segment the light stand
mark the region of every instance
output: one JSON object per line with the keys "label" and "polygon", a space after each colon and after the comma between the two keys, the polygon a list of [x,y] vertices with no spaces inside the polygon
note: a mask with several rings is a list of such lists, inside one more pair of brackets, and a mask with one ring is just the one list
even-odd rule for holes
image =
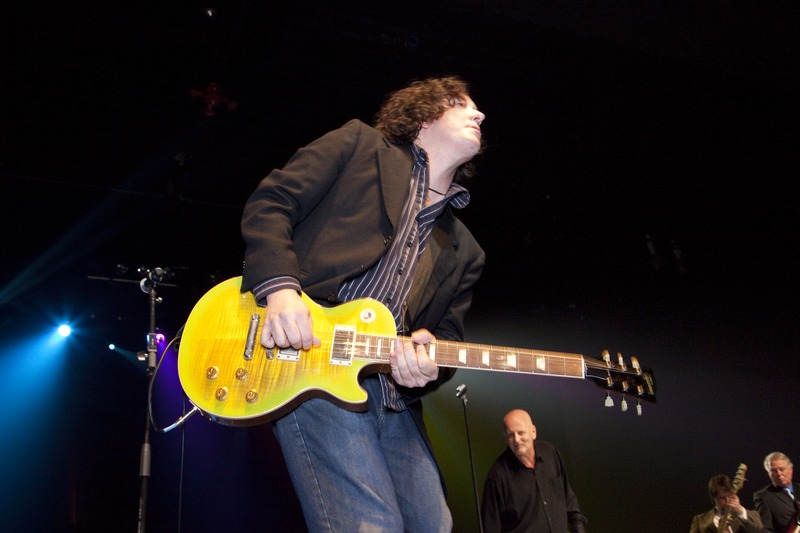
{"label": "light stand", "polygon": [[468,399],[466,394],[467,388],[465,384],[460,384],[456,390],[456,396],[461,399],[463,406],[467,439],[468,445],[473,485],[473,489],[477,514],[478,518],[479,529],[481,533],[484,531],[483,526],[479,501],[477,480],[471,440],[467,410]]}

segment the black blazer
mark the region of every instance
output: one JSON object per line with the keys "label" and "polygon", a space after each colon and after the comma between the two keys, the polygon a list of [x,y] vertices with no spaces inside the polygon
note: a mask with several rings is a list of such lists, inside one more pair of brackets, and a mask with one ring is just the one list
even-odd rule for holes
{"label": "black blazer", "polygon": [[[284,168],[273,170],[250,196],[242,216],[242,234],[246,245],[242,291],[250,290],[255,284],[279,276],[292,276],[299,280],[307,295],[323,304],[337,304],[336,294],[343,281],[356,277],[373,265],[388,249],[408,197],[412,158],[410,147],[392,145],[376,130],[357,120],[353,120],[297,151]],[[421,305],[418,323],[445,339],[460,340],[463,336],[463,316],[466,310],[461,300],[479,277],[485,260],[484,253],[470,232],[448,209],[447,215],[439,218],[435,231],[441,249]],[[441,323],[447,309],[455,303],[458,316]],[[426,306],[432,306],[438,313],[423,313]]]}
{"label": "black blazer", "polygon": [[[380,132],[358,120],[353,120],[297,151],[282,169],[273,170],[250,196],[243,213],[242,232],[246,247],[242,287],[243,292],[264,281],[279,276],[292,276],[299,280],[304,292],[323,305],[338,304],[336,294],[342,282],[363,273],[383,256],[395,235],[410,191],[409,182],[413,165],[411,147],[392,145]],[[420,299],[411,311],[409,330],[427,328],[439,339],[461,341],[464,337],[464,319],[472,301],[472,288],[482,272],[486,255],[465,225],[448,208],[438,219],[429,239],[433,268]],[[451,377],[454,371],[442,367],[438,380],[423,388],[399,388],[423,436],[430,447],[422,419],[421,397]]]}
{"label": "black blazer", "polygon": [[[761,516],[765,531],[777,533],[793,533],[798,524],[798,502],[794,500],[782,489],[771,484],[753,494],[754,503]],[[793,483],[794,495],[800,494],[800,484]],[[790,529],[790,525],[795,527]]]}

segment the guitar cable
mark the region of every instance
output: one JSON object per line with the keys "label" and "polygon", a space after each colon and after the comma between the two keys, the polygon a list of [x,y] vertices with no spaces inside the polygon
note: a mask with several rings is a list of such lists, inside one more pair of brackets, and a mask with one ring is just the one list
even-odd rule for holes
{"label": "guitar cable", "polygon": [[[164,360],[166,353],[174,346],[176,352],[185,326],[182,326],[172,340],[163,349],[153,370],[148,389],[147,401],[148,407],[148,412],[151,426],[160,433],[166,433],[179,426],[183,426],[186,420],[200,410],[194,404],[191,410],[186,411],[186,395],[183,396],[183,415],[170,425],[162,428],[156,424],[153,413],[153,405],[152,396],[154,383],[158,372]],[[184,466],[186,435],[185,431],[181,433],[180,457],[178,497],[177,521],[177,531],[181,532],[182,510],[183,482],[184,478]]]}
{"label": "guitar cable", "polygon": [[185,396],[184,399],[184,413],[173,423],[163,428],[158,426],[155,421],[153,413],[153,407],[152,396],[153,388],[157,374],[164,360],[166,354],[173,346],[178,344],[185,326],[182,326],[175,336],[164,348],[154,369],[152,377],[148,389],[148,395],[147,399],[149,416],[152,427],[157,431],[161,433],[166,433],[184,424],[186,420],[199,411],[196,405],[191,407],[193,408],[186,413],[185,406]]}

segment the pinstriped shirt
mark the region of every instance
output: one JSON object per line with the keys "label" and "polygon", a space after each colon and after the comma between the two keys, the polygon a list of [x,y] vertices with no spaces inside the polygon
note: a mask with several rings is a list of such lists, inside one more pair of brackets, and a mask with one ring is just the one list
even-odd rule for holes
{"label": "pinstriped shirt", "polygon": [[[404,208],[400,222],[389,249],[380,259],[363,274],[342,284],[337,296],[342,301],[348,301],[359,298],[373,298],[380,301],[390,309],[394,317],[398,333],[405,333],[403,326],[403,318],[406,300],[413,282],[418,259],[423,251],[436,219],[444,209],[448,202],[441,201],[424,207],[428,183],[428,172],[427,155],[422,148],[412,145],[414,160],[410,190],[409,200]],[[464,207],[468,199],[466,189],[457,185],[453,185],[446,196],[464,191],[457,200],[453,198],[454,207]]]}
{"label": "pinstriped shirt", "polygon": [[[387,253],[363,274],[358,277],[343,283],[337,295],[342,302],[360,298],[373,298],[385,304],[393,314],[398,334],[406,333],[403,322],[405,313],[406,300],[412,285],[419,258],[423,251],[436,219],[441,214],[448,202],[442,201],[425,206],[429,180],[427,154],[422,148],[412,145],[413,161],[409,199],[404,208],[402,216],[394,238]],[[383,405],[399,412],[407,407],[398,393],[390,376],[385,374],[379,374],[383,396]],[[468,202],[468,192],[464,188],[457,185],[452,185],[445,198],[451,198],[455,207],[464,207]]]}
{"label": "pinstriped shirt", "polygon": [[387,252],[363,274],[342,284],[337,295],[340,301],[348,301],[358,298],[374,298],[385,304],[393,314],[396,326],[400,327],[405,299],[409,291],[421,246],[420,227],[418,216],[424,204],[428,178],[427,171],[427,158],[424,150],[412,145],[413,160],[412,171],[412,178],[409,183],[409,200],[404,207],[400,221]]}
{"label": "pinstriped shirt", "polygon": [[[441,201],[425,207],[425,199],[428,188],[428,156],[422,148],[412,144],[414,159],[411,174],[409,200],[406,204],[396,233],[388,252],[363,274],[342,284],[337,295],[342,302],[362,298],[374,298],[388,307],[394,317],[395,326],[399,334],[405,333],[404,323],[406,299],[411,288],[419,258],[433,229],[433,224],[444,209],[447,202]],[[379,374],[384,406],[396,411],[407,409],[405,403],[395,387],[391,375]],[[451,193],[460,193],[458,203],[453,205],[460,208],[466,205],[464,196],[469,194],[463,187],[452,185],[446,197],[452,197]]]}

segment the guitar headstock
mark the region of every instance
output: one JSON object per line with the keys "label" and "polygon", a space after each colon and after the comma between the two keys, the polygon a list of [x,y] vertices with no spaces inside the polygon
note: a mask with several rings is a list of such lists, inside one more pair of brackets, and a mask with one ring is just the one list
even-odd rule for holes
{"label": "guitar headstock", "polygon": [[637,402],[637,414],[641,415],[641,401],[646,401],[652,403],[656,403],[656,384],[654,375],[652,371],[641,367],[637,358],[632,356],[629,366],[625,361],[621,353],[617,353],[617,361],[613,362],[608,350],[602,350],[602,361],[592,360],[586,360],[586,377],[594,380],[597,385],[607,390],[605,405],[611,407],[614,403],[611,393],[617,392],[622,394],[621,406],[623,411],[627,410],[627,397],[635,398]]}
{"label": "guitar headstock", "polygon": [[742,486],[745,480],[745,476],[747,469],[747,464],[741,463],[737,469],[737,470],[732,481],[732,486],[734,493],[738,491]]}

